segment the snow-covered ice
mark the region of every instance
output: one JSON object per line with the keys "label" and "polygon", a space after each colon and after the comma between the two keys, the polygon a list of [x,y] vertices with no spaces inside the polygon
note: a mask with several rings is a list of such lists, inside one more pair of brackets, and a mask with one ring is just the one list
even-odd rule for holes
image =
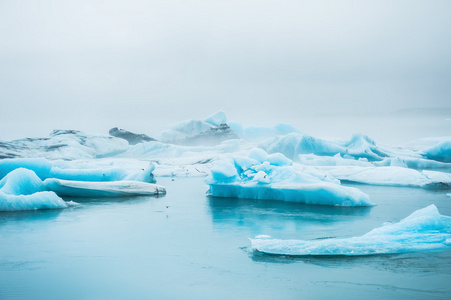
{"label": "snow-covered ice", "polygon": [[56,195],[54,192],[46,191],[44,184],[41,180],[33,171],[22,168],[18,168],[5,176],[0,182],[0,211],[15,211],[26,210],[49,209],[59,209],[68,207],[69,204]]}
{"label": "snow-covered ice", "polygon": [[380,227],[375,229],[360,237],[342,238],[336,238],[312,240],[286,240],[274,239],[268,236],[258,236],[251,240],[252,248],[260,252],[277,255],[290,255],[294,256],[317,255],[367,255],[401,253],[420,251],[441,249],[451,246],[451,217],[441,215],[438,211],[434,204],[416,211],[409,216],[397,223],[391,224],[385,224]]}
{"label": "snow-covered ice", "polygon": [[209,186],[208,195],[219,197],[226,197],[256,199],[278,200],[310,204],[344,206],[369,206],[373,205],[368,196],[356,188],[341,186],[338,180],[323,172],[311,168],[307,169],[300,165],[295,164],[280,153],[268,155],[265,151],[257,148],[251,151],[248,157],[224,157],[215,162],[211,170],[211,175],[205,180]]}

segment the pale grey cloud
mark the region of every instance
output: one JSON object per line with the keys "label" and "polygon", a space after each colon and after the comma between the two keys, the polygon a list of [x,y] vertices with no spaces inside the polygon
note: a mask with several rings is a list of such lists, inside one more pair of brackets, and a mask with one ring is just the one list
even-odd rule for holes
{"label": "pale grey cloud", "polygon": [[0,2],[0,121],[2,132],[0,139],[11,138],[15,135],[43,135],[55,128],[71,128],[102,132],[116,125],[151,134],[176,121],[191,118],[202,118],[219,109],[226,111],[229,117],[247,123],[271,124],[277,121],[297,122],[299,118],[323,113],[368,112],[392,111],[406,107],[451,107],[451,42],[449,38],[451,2],[447,1],[152,1],[7,1]]}

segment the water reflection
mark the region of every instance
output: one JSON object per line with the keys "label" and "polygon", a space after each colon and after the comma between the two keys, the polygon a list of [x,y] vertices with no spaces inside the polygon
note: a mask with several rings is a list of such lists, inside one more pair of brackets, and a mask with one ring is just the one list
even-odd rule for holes
{"label": "water reflection", "polygon": [[81,204],[101,204],[120,203],[127,202],[134,203],[138,203],[147,201],[150,199],[162,198],[165,197],[165,194],[161,195],[141,196],[135,196],[113,197],[63,197],[63,200],[68,201],[72,201]]}
{"label": "water reflection", "polygon": [[351,256],[337,255],[309,256],[297,256],[273,255],[260,252],[247,247],[244,251],[246,251],[251,259],[256,262],[283,264],[298,263],[305,263],[327,268],[358,268],[364,265],[373,269],[393,272],[398,273],[412,272],[417,273],[451,274],[451,253],[450,249],[423,252],[419,252],[392,254]]}
{"label": "water reflection", "polygon": [[4,225],[10,222],[37,222],[53,220],[57,218],[61,213],[65,209],[45,209],[47,210],[42,210],[20,211],[4,212],[0,212],[0,226]]}
{"label": "water reflection", "polygon": [[214,226],[227,226],[229,230],[238,227],[244,227],[250,229],[252,233],[273,232],[283,233],[294,232],[306,226],[316,225],[327,226],[332,223],[336,222],[347,221],[354,218],[362,218],[369,214],[371,207],[341,207],[314,205],[309,205],[297,203],[279,201],[247,199],[227,198],[209,197],[208,202]]}

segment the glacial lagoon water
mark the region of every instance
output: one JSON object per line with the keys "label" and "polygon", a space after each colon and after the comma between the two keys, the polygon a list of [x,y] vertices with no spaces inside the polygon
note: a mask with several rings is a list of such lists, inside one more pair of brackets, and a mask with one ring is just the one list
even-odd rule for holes
{"label": "glacial lagoon water", "polygon": [[438,251],[376,256],[342,257],[297,257],[271,256],[253,252],[248,239],[264,233],[280,239],[308,239],[359,236],[386,222],[397,222],[418,209],[435,204],[443,215],[451,216],[451,200],[446,191],[425,190],[416,188],[355,185],[370,196],[377,206],[368,208],[349,208],[306,205],[273,201],[245,200],[222,198],[210,198],[205,195],[207,187],[203,182],[204,178],[159,178],[157,182],[167,188],[166,196],[111,199],[64,199],[79,202],[79,206],[58,210],[0,213],[0,299],[220,299],[448,299],[451,292],[451,249]]}

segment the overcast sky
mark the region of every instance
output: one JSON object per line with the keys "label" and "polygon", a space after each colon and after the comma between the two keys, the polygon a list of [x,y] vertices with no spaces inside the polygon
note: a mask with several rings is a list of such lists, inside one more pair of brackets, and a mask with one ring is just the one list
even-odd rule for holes
{"label": "overcast sky", "polygon": [[105,133],[114,126],[152,134],[175,122],[187,119],[201,119],[218,110],[224,110],[229,118],[248,124],[271,125],[281,120],[299,125],[302,118],[333,113],[355,113],[376,114],[411,107],[451,107],[451,1],[316,1],[244,1],[135,0],[121,1],[107,0],[40,1],[0,0],[0,140],[32,136],[45,136],[53,129],[74,129]]}

